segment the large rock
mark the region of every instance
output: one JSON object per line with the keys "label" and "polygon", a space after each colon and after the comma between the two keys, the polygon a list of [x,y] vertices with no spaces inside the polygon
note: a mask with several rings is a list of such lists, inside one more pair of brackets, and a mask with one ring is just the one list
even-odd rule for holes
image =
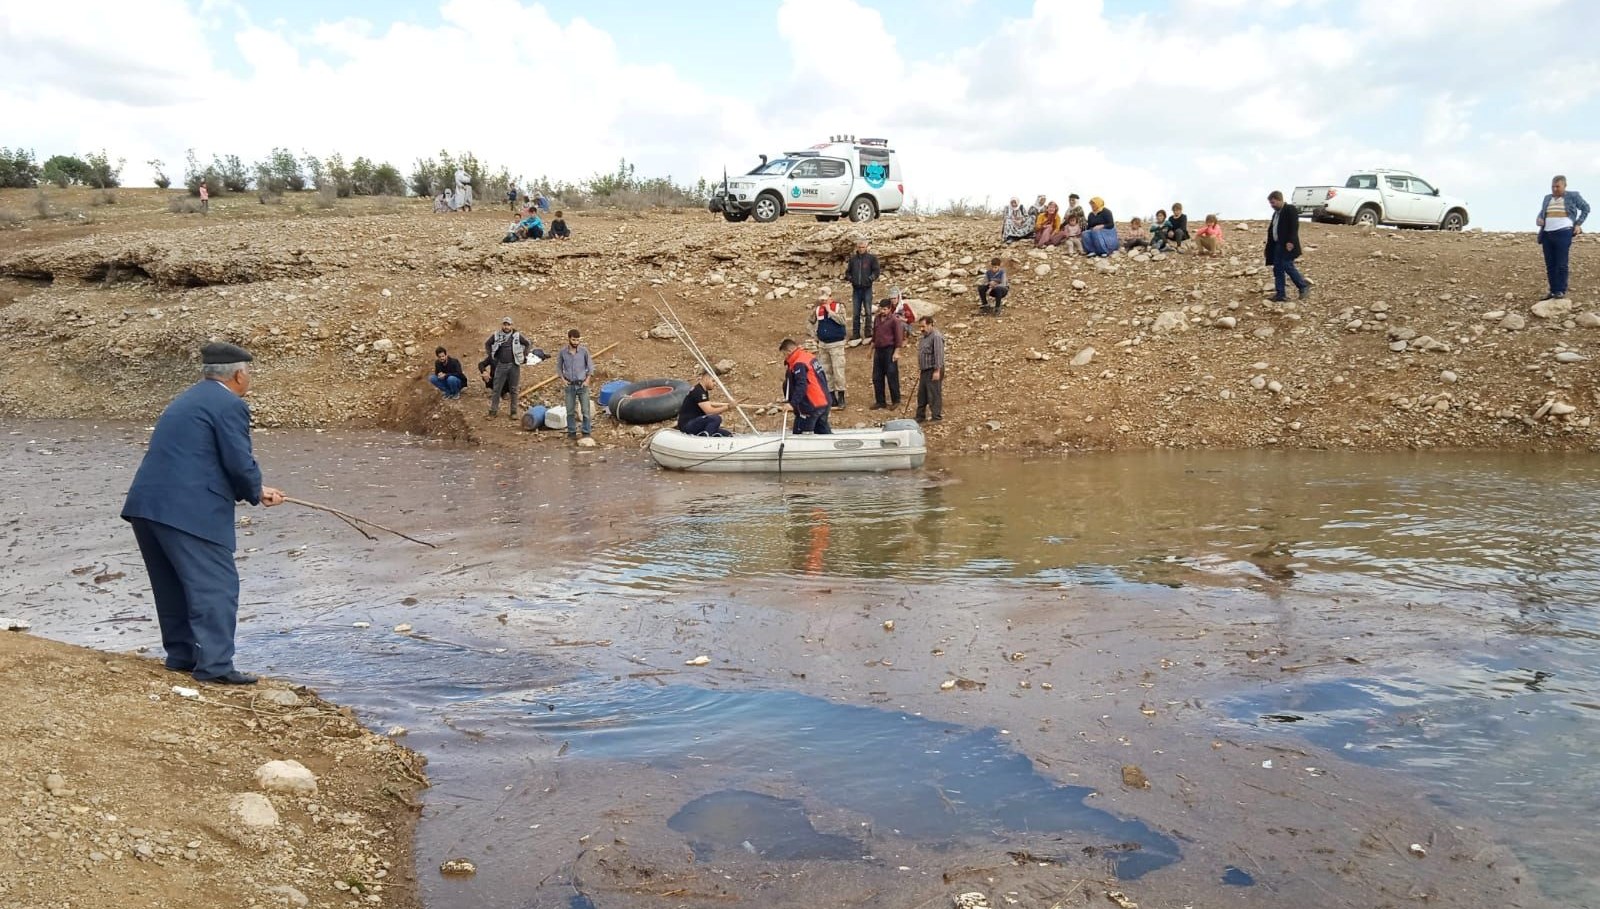
{"label": "large rock", "polygon": [[1564,299],[1551,299],[1549,300],[1542,300],[1532,305],[1530,309],[1532,314],[1542,319],[1554,319],[1570,314],[1573,308],[1571,301]]}
{"label": "large rock", "polygon": [[1164,311],[1158,315],[1151,327],[1151,333],[1156,334],[1163,334],[1173,332],[1181,332],[1189,330],[1189,324],[1184,311]]}
{"label": "large rock", "polygon": [[662,340],[672,340],[678,337],[677,331],[670,325],[664,322],[651,328],[648,333],[650,338]]}
{"label": "large rock", "polygon": [[1518,331],[1523,330],[1526,326],[1526,321],[1524,317],[1516,313],[1509,313],[1499,323],[1500,328],[1510,331]]}
{"label": "large rock", "polygon": [[1577,316],[1575,322],[1577,326],[1584,328],[1600,328],[1600,316],[1592,312],[1586,312]]}
{"label": "large rock", "polygon": [[235,819],[246,828],[257,830],[275,828],[279,823],[279,817],[271,802],[263,795],[259,793],[234,794],[229,803],[229,810]]}
{"label": "large rock", "polygon": [[1086,366],[1090,364],[1096,355],[1096,350],[1092,347],[1086,347],[1077,353],[1070,361],[1070,365],[1074,367]]}
{"label": "large rock", "polygon": [[302,795],[315,795],[318,788],[315,777],[310,770],[297,761],[291,760],[276,760],[265,763],[256,769],[255,778],[258,786],[266,791]]}

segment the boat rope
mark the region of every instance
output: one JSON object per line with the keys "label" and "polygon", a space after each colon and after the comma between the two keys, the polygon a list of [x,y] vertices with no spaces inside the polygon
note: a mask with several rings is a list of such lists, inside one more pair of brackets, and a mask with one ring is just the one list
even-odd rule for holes
{"label": "boat rope", "polygon": [[[681,320],[658,288],[656,293],[666,311],[651,304],[657,314],[672,330],[678,334],[686,347],[703,370],[712,377],[729,402],[733,402],[733,396],[690,335]],[[733,405],[752,433],[759,431],[741,405],[733,403]]]}

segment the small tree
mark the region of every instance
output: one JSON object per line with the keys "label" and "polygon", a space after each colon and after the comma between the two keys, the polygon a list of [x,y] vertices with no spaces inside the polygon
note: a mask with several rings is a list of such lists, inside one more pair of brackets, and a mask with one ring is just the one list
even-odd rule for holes
{"label": "small tree", "polygon": [[308,178],[312,188],[319,189],[323,186],[327,178],[326,171],[322,161],[309,153],[304,153],[303,159],[304,172]]}
{"label": "small tree", "polygon": [[31,150],[19,148],[0,147],[0,187],[11,188],[34,188],[37,184],[40,174],[40,169]]}
{"label": "small tree", "polygon": [[76,157],[58,154],[53,156],[46,161],[42,169],[41,174],[44,180],[62,188],[87,182],[88,166],[84,161]]}
{"label": "small tree", "polygon": [[443,190],[448,183],[435,161],[420,158],[415,161],[409,180],[409,188],[416,195],[420,197],[430,197]]}
{"label": "small tree", "polygon": [[120,186],[120,176],[126,160],[118,158],[114,166],[109,160],[106,152],[103,150],[87,154],[84,161],[87,166],[86,183],[99,189],[112,189]]}
{"label": "small tree", "polygon": [[337,152],[328,156],[326,160],[326,172],[327,180],[333,187],[337,197],[344,198],[351,196],[354,188],[351,170],[344,163],[342,156]]}
{"label": "small tree", "polygon": [[350,178],[352,186],[352,192],[356,195],[376,195],[374,176],[375,166],[372,161],[364,156],[359,156],[350,166]]}
{"label": "small tree", "polygon": [[268,163],[274,179],[280,183],[286,191],[300,192],[306,188],[306,179],[298,159],[286,149],[273,148]]}
{"label": "small tree", "polygon": [[165,172],[165,163],[160,159],[151,159],[146,163],[155,171],[154,185],[159,188],[164,190],[169,188],[172,182]]}
{"label": "small tree", "polygon": [[212,169],[221,177],[223,185],[227,191],[237,193],[245,192],[249,189],[251,174],[240,158],[236,155],[228,155],[220,159],[213,155]]}
{"label": "small tree", "polygon": [[220,167],[214,157],[212,165],[202,167],[195,152],[192,148],[187,151],[184,180],[186,188],[191,196],[198,196],[200,183],[205,182],[211,195],[221,195],[226,190]]}
{"label": "small tree", "polygon": [[397,168],[387,161],[373,169],[371,177],[371,184],[374,194],[389,196],[404,196],[406,192],[406,182]]}

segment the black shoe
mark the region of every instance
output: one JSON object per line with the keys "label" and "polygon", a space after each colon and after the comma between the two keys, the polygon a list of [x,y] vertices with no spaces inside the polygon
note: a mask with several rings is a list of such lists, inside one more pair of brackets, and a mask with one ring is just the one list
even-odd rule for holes
{"label": "black shoe", "polygon": [[926,415],[922,413],[918,413],[915,417],[915,421],[919,423],[926,422]]}
{"label": "black shoe", "polygon": [[1309,284],[1304,287],[1299,289],[1298,294],[1298,298],[1301,300],[1310,300],[1312,293],[1312,285]]}
{"label": "black shoe", "polygon": [[883,403],[875,403],[868,409],[873,410],[879,410],[886,409],[887,405]]}
{"label": "black shoe", "polygon": [[1287,297],[1281,296],[1274,296],[1276,297],[1269,298],[1269,302],[1288,302]]}
{"label": "black shoe", "polygon": [[936,415],[932,417],[932,421],[937,422],[942,421],[942,415]]}
{"label": "black shoe", "polygon": [[164,662],[164,668],[168,671],[187,674],[192,673],[194,667],[192,664],[188,665],[182,664],[176,664],[169,662]]}
{"label": "black shoe", "polygon": [[237,670],[233,670],[223,675],[214,678],[200,679],[195,681],[212,684],[227,685],[252,685],[257,684],[258,680],[256,676],[241,672]]}

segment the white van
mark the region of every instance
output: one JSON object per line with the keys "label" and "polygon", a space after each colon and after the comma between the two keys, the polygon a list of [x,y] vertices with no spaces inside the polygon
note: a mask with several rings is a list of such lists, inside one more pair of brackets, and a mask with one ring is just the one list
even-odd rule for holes
{"label": "white van", "polygon": [[751,218],[761,223],[772,222],[785,213],[813,214],[819,221],[834,221],[846,216],[856,222],[870,221],[882,213],[898,212],[904,201],[904,189],[897,155],[885,139],[836,137],[803,151],[788,152],[770,161],[764,154],[760,165],[744,175],[725,179],[709,201],[710,211],[722,213],[729,222],[740,222]]}

